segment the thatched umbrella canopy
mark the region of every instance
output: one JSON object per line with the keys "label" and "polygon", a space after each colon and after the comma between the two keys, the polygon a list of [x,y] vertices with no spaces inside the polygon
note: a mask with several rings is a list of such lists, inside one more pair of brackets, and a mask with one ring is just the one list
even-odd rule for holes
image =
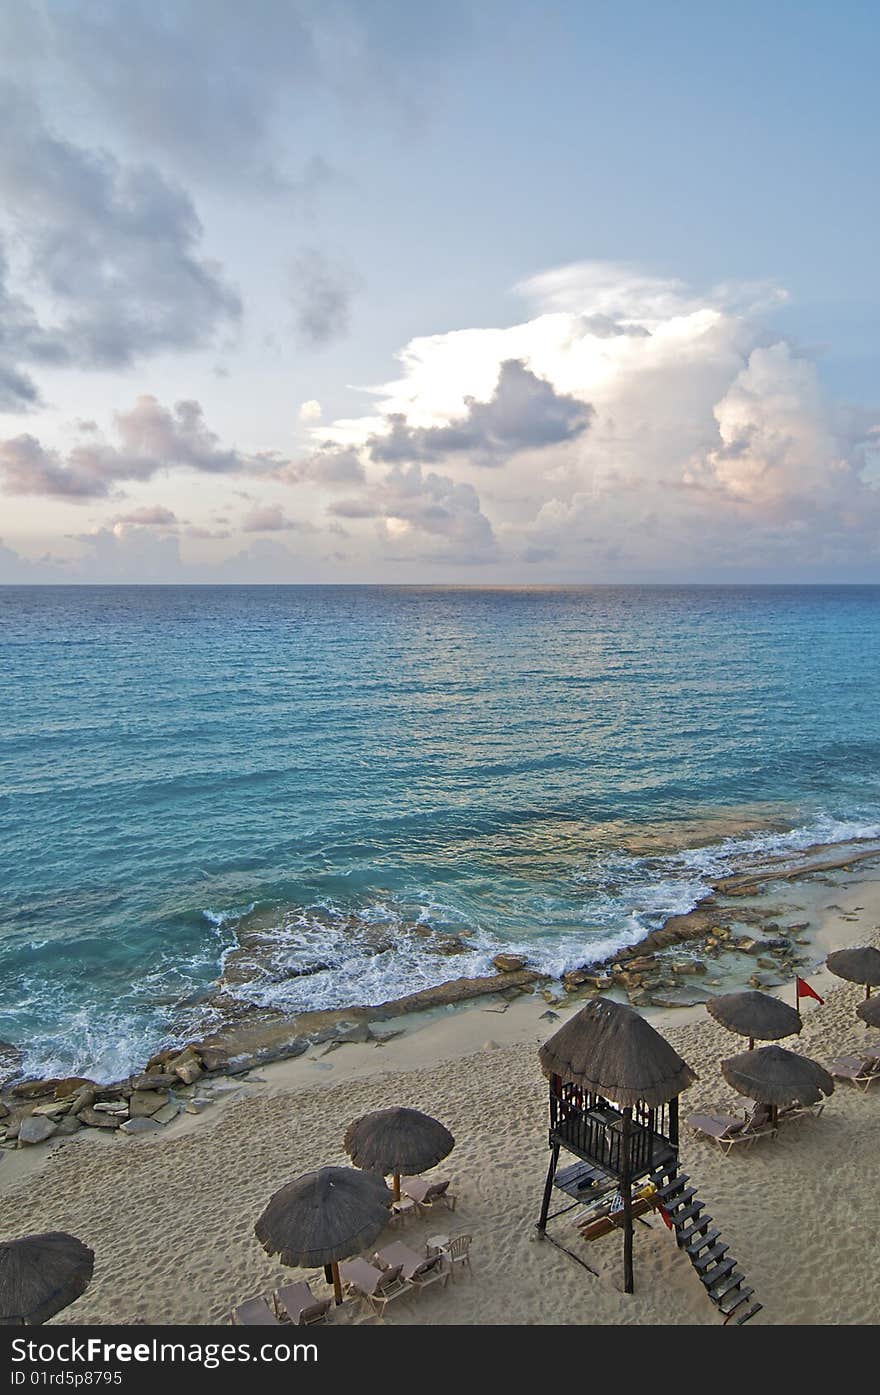
{"label": "thatched umbrella canopy", "polygon": [[590,1001],[544,1044],[539,1054],[544,1073],[581,1086],[628,1108],[641,1101],[649,1106],[658,1106],[674,1098],[698,1077],[664,1038],[632,1008],[607,999]]}
{"label": "thatched umbrella canopy", "polygon": [[344,1148],[356,1167],[383,1175],[392,1174],[394,1179],[393,1191],[395,1200],[400,1200],[400,1174],[417,1175],[434,1166],[449,1154],[454,1146],[454,1137],[439,1121],[417,1110],[404,1107],[393,1107],[370,1113],[353,1121],[344,1135]]}
{"label": "thatched umbrella canopy", "polygon": [[272,1197],[253,1228],[257,1238],[269,1254],[277,1254],[284,1265],[308,1267],[319,1265],[331,1270],[337,1304],[342,1301],[337,1262],[352,1256],[373,1242],[388,1223],[392,1195],[381,1176],[347,1167],[325,1167],[304,1175],[278,1190]]}
{"label": "thatched umbrella canopy", "polygon": [[802,1030],[802,1020],[796,1009],[780,1000],[762,992],[749,990],[716,996],[706,1004],[708,1012],[727,1030],[749,1038],[751,1050],[755,1040],[774,1040],[798,1033]]}
{"label": "thatched umbrella canopy", "polygon": [[721,1063],[721,1071],[726,1081],[739,1093],[775,1108],[798,1104],[805,1105],[817,1103],[822,1097],[833,1093],[834,1083],[829,1073],[818,1063],[808,1058],[774,1045],[742,1053]]}
{"label": "thatched umbrella canopy", "polygon": [[872,987],[880,986],[880,950],[873,946],[861,946],[834,951],[827,956],[827,967],[838,977],[866,986],[866,998],[870,998]]}
{"label": "thatched umbrella canopy", "polygon": [[857,1006],[856,1011],[857,1016],[868,1026],[880,1028],[880,997],[875,998],[868,998]]}
{"label": "thatched umbrella canopy", "polygon": [[0,1243],[0,1326],[42,1325],[82,1295],[91,1280],[94,1266],[94,1252],[74,1236],[61,1232],[35,1234]]}

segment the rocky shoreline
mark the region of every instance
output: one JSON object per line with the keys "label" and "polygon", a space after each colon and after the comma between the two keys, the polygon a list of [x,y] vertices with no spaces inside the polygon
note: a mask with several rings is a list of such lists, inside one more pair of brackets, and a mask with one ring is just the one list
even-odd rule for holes
{"label": "rocky shoreline", "polygon": [[[586,964],[554,980],[532,968],[522,956],[501,953],[493,959],[494,974],[458,978],[384,1003],[285,1014],[276,1009],[252,1007],[233,998],[224,989],[211,1001],[225,1021],[216,1031],[188,1044],[156,1052],[141,1071],[116,1082],[102,1083],[82,1077],[22,1080],[20,1051],[0,1042],[0,1149],[30,1147],[92,1128],[125,1136],[159,1132],[182,1113],[198,1114],[255,1067],[315,1050],[326,1052],[346,1043],[384,1043],[405,1030],[401,1018],[498,994],[507,1001],[539,991],[548,1005],[608,993],[637,1007],[683,1008],[706,1002],[721,985],[722,966],[753,987],[772,989],[790,981],[811,959],[806,953],[808,922],[785,920],[788,907],[742,904],[771,884],[823,876],[880,857],[880,845],[863,840],[843,846],[816,845],[793,858],[774,857],[736,876],[719,879],[697,906],[601,961]],[[256,946],[253,937],[241,947],[251,959]]]}

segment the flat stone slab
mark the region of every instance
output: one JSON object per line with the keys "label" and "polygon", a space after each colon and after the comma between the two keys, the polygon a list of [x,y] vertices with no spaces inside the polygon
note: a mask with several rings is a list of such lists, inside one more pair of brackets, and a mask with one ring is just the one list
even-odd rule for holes
{"label": "flat stone slab", "polygon": [[144,1134],[144,1133],[161,1131],[163,1126],[151,1117],[142,1117],[130,1118],[120,1126],[119,1132],[127,1135]]}
{"label": "flat stone slab", "polygon": [[20,1126],[18,1137],[19,1146],[24,1145],[35,1145],[43,1142],[55,1134],[57,1127],[56,1123],[44,1116],[31,1115],[23,1119]]}
{"label": "flat stone slab", "polygon": [[153,1116],[169,1102],[169,1096],[167,1092],[154,1090],[139,1090],[134,1090],[130,1098],[129,1103],[130,1114],[132,1118]]}
{"label": "flat stone slab", "polygon": [[109,1129],[119,1129],[121,1122],[121,1115],[96,1110],[91,1107],[84,1107],[76,1116],[85,1126]]}
{"label": "flat stone slab", "polygon": [[176,1102],[169,1102],[156,1111],[156,1113],[150,1117],[160,1124],[166,1126],[175,1119],[180,1111],[180,1105]]}
{"label": "flat stone slab", "polygon": [[656,1006],[673,1008],[680,1007],[689,1007],[704,1004],[717,996],[708,991],[691,986],[659,992],[650,993],[650,1002]]}

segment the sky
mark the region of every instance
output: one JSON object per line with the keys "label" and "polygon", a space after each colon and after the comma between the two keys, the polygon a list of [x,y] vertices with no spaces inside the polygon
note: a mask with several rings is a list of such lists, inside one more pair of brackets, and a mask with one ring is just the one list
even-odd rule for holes
{"label": "sky", "polygon": [[448,0],[441,6],[362,0],[18,0],[0,16],[0,583],[352,583],[509,584],[880,581],[880,383],[876,68],[880,15],[873,1],[753,3]]}

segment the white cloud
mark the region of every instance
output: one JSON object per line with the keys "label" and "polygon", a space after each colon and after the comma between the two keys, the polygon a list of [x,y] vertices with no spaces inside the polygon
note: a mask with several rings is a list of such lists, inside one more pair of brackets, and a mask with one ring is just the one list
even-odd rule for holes
{"label": "white cloud", "polygon": [[[414,339],[400,352],[401,376],[370,391],[377,405],[366,416],[321,427],[323,446],[361,459],[363,483],[330,508],[356,531],[378,517],[398,536],[417,537],[426,520],[397,502],[403,480],[424,495],[427,481],[443,481],[444,509],[466,487],[468,514],[485,522],[471,554],[515,570],[519,562],[570,576],[691,575],[723,568],[789,572],[808,547],[832,565],[852,566],[854,546],[862,557],[877,555],[880,503],[868,465],[877,454],[872,418],[829,402],[812,359],[773,332],[767,313],[785,294],[765,284],[715,287],[703,295],[677,281],[610,264],[579,263],[533,278],[518,289],[537,305],[535,317],[507,328],[476,328]],[[538,414],[520,440],[496,427],[511,416],[498,411],[498,383],[512,360],[527,383],[544,384],[544,395],[518,392],[516,421],[521,425],[523,401]],[[585,418],[570,431],[552,417],[558,402],[581,404]],[[492,477],[486,475],[482,425],[495,432]],[[428,460],[438,467],[430,477],[413,473],[416,463]]]}
{"label": "white cloud", "polygon": [[301,529],[303,525],[299,522],[287,518],[281,506],[275,505],[264,505],[256,507],[245,516],[241,525],[242,531],[246,533],[258,533],[284,531]]}
{"label": "white cloud", "polygon": [[313,398],[302,403],[298,412],[298,417],[300,422],[308,424],[316,423],[321,420],[322,412],[321,403]]}
{"label": "white cloud", "polygon": [[0,442],[0,481],[7,494],[53,497],[81,503],[117,493],[121,482],[148,481],[160,471],[185,469],[215,475],[243,474],[280,468],[279,458],[244,454],[234,448],[222,447],[216,434],[208,428],[200,403],[190,400],[178,401],[171,409],[162,405],[153,395],[140,395],[130,409],[114,414],[114,439],[107,440],[88,423],[80,430],[85,438],[74,444],[66,455],[45,446],[29,433]]}

